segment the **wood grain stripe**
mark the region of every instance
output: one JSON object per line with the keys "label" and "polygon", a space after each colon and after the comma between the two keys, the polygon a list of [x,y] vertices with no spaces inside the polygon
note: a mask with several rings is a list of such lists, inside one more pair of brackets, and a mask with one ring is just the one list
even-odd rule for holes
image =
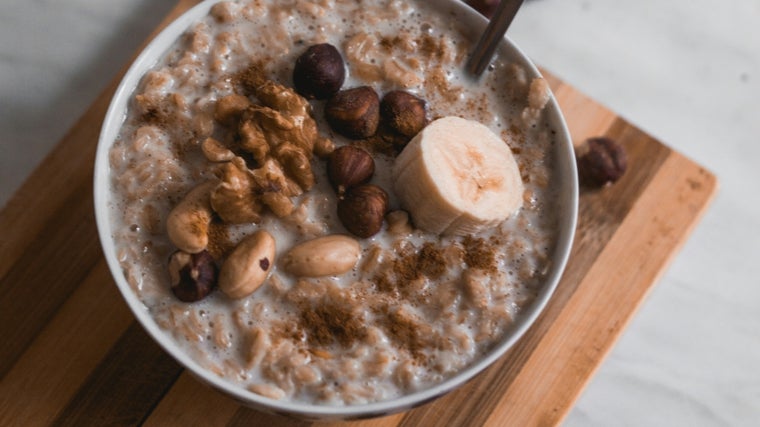
{"label": "wood grain stripe", "polygon": [[142,422],[157,404],[182,372],[181,366],[151,339],[138,323],[133,322],[123,334],[107,355],[91,373],[84,384],[55,420],[54,425],[69,426],[136,425]]}
{"label": "wood grain stripe", "polygon": [[101,256],[101,250],[97,236],[92,205],[91,179],[79,182],[71,196],[61,208],[54,220],[47,223],[0,282],[0,328],[0,378],[2,378],[39,332],[49,321],[61,305],[83,280]]}
{"label": "wood grain stripe", "polygon": [[24,426],[47,425],[66,404],[94,368],[133,320],[133,316],[110,278],[105,262],[101,260],[75,292],[66,302],[0,383],[0,426],[19,425]]}

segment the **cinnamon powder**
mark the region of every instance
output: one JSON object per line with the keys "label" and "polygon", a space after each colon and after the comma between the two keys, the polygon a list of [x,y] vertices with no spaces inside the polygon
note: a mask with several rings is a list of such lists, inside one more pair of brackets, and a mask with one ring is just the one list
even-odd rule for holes
{"label": "cinnamon powder", "polygon": [[395,309],[386,305],[377,310],[380,317],[379,325],[385,331],[389,338],[396,343],[399,347],[408,351],[417,362],[423,361],[425,357],[423,351],[426,348],[430,347],[433,343],[435,338],[435,334],[432,328],[420,320],[400,309]]}
{"label": "cinnamon powder", "polygon": [[207,248],[212,257],[216,260],[223,260],[235,247],[235,243],[231,241],[228,230],[228,228],[225,224],[216,221],[212,221],[208,228],[208,244]]}
{"label": "cinnamon powder", "polygon": [[408,285],[423,276],[433,280],[440,279],[447,271],[446,260],[442,251],[433,242],[427,242],[416,252],[412,250],[404,251],[391,261],[391,267],[375,275],[372,280],[379,291],[389,293],[399,292],[405,296],[410,297]]}
{"label": "cinnamon powder", "polygon": [[338,301],[333,301],[326,297],[324,297],[312,306],[302,304],[298,321],[299,327],[306,332],[307,340],[313,346],[326,347],[336,343],[344,347],[350,347],[354,342],[364,340],[368,334],[362,316],[357,316],[351,307]]}
{"label": "cinnamon powder", "polygon": [[464,260],[468,267],[473,268],[481,269],[491,273],[496,273],[497,267],[495,253],[492,245],[491,245],[481,238],[474,238],[470,236],[466,236],[463,240],[462,243],[464,247]]}

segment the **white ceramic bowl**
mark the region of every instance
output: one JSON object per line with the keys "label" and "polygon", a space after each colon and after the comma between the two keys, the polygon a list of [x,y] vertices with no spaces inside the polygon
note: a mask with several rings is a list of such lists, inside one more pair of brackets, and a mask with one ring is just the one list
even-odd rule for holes
{"label": "white ceramic bowl", "polygon": [[[558,283],[567,261],[574,236],[577,214],[578,190],[574,155],[570,136],[556,100],[552,97],[544,112],[555,135],[556,165],[560,186],[558,206],[561,211],[558,240],[547,279],[534,302],[521,313],[504,339],[484,357],[449,379],[424,390],[391,400],[352,406],[324,406],[295,402],[274,400],[251,392],[224,380],[203,368],[176,345],[170,335],[161,330],[126,281],[116,257],[108,206],[110,183],[109,150],[117,135],[125,117],[129,99],[144,73],[152,67],[158,59],[192,23],[203,18],[217,0],[207,0],[194,7],[173,22],[152,41],[133,63],[115,93],[104,121],[99,139],[94,172],[94,194],[96,217],[100,239],[106,260],[117,285],[135,316],[155,341],[199,379],[250,407],[269,412],[309,419],[333,420],[379,416],[409,409],[440,396],[463,384],[503,355],[525,332],[536,319],[549,300]],[[487,25],[487,20],[463,3],[453,0],[426,0],[431,3],[437,3],[441,10],[450,10],[459,21],[473,31],[469,37],[476,38]],[[501,55],[527,69],[529,78],[540,76],[539,71],[511,40],[505,38],[500,47]]]}

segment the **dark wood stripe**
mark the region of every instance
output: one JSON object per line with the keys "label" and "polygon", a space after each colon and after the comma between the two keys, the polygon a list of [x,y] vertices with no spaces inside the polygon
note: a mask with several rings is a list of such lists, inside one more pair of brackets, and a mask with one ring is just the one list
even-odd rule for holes
{"label": "dark wood stripe", "polygon": [[34,338],[87,275],[102,255],[97,235],[92,204],[91,179],[79,183],[54,220],[47,224],[0,282],[0,332],[0,379],[4,376]]}
{"label": "dark wood stripe", "polygon": [[571,258],[563,277],[550,303],[534,325],[508,354],[461,389],[432,403],[409,412],[403,419],[399,426],[418,426],[427,423],[434,425],[460,425],[475,426],[484,424],[507,389],[559,314],[610,239],[670,153],[669,149],[623,120],[618,118],[605,134],[623,144],[629,156],[629,168],[624,178],[614,185],[600,190],[582,189],[581,194],[579,217]]}
{"label": "dark wood stripe", "polygon": [[293,419],[285,416],[265,413],[241,406],[236,412],[232,419],[227,424],[228,427],[268,426],[287,427],[307,427],[312,425],[311,422]]}
{"label": "dark wood stripe", "polygon": [[184,370],[174,359],[154,342],[136,321],[125,332],[107,355],[90,374],[85,382],[54,421],[53,426],[128,426],[140,424],[160,401]]}

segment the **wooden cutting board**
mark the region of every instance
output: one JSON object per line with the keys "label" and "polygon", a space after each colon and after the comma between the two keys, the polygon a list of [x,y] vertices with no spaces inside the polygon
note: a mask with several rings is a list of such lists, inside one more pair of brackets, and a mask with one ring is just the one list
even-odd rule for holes
{"label": "wooden cutting board", "polygon": [[[244,425],[299,426],[311,423],[255,412],[199,383],[154,343],[136,322],[111,279],[99,246],[93,212],[92,173],[98,134],[108,103],[121,76],[117,77],[26,182],[0,214],[0,404],[0,426],[69,425]],[[384,427],[430,425],[554,425],[561,421],[706,208],[718,187],[715,176],[648,135],[547,72],[549,80],[577,143],[591,136],[606,135],[622,143],[629,154],[629,170],[617,184],[598,190],[581,191],[578,229],[569,264],[553,298],[538,321],[506,356],[460,389],[412,411],[383,418],[335,425]],[[164,25],[197,2],[193,0],[181,0]]]}

